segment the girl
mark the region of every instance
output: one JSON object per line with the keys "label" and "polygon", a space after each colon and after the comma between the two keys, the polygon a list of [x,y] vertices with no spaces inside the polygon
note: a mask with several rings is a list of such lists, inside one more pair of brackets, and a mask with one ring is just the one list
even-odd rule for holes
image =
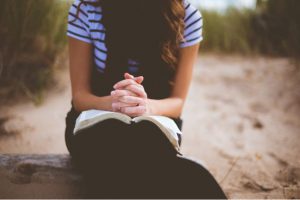
{"label": "girl", "polygon": [[[69,39],[70,73],[72,89],[72,106],[66,118],[66,143],[69,150],[76,163],[92,181],[89,185],[89,190],[94,186],[93,194],[100,190],[102,195],[111,194],[117,190],[123,199],[125,194],[156,195],[197,195],[205,199],[205,192],[199,193],[199,184],[196,188],[189,184],[189,190],[180,192],[176,189],[178,185],[175,179],[186,180],[192,176],[198,179],[205,179],[203,175],[199,177],[205,170],[201,168],[202,172],[191,175],[173,176],[181,172],[177,170],[199,170],[199,166],[187,160],[179,163],[164,138],[157,138],[163,134],[152,134],[159,131],[154,125],[146,122],[134,127],[128,127],[117,121],[109,120],[100,124],[89,133],[73,136],[73,131],[76,119],[82,110],[95,109],[120,112],[131,117],[145,115],[162,115],[172,118],[181,129],[180,117],[191,80],[193,67],[198,53],[199,44],[202,39],[202,18],[199,11],[186,1],[180,0],[76,0],[70,8],[67,34]],[[206,194],[215,189],[211,184],[216,184],[213,178],[208,175]],[[128,183],[124,183],[128,178],[133,179]],[[144,171],[151,169],[152,174]]]}

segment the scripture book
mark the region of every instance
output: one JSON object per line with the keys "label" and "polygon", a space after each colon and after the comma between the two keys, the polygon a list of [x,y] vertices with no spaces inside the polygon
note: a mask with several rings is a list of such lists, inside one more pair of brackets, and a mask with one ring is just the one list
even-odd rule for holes
{"label": "scripture book", "polygon": [[174,121],[170,118],[163,116],[141,116],[133,118],[121,113],[99,110],[87,110],[87,111],[80,112],[82,113],[77,118],[74,130],[74,135],[75,135],[81,131],[94,125],[102,121],[109,119],[116,119],[121,121],[127,124],[136,123],[138,123],[142,121],[149,121],[156,125],[168,139],[176,150],[179,152],[180,149],[178,141],[179,139],[177,134],[182,134],[180,130]]}

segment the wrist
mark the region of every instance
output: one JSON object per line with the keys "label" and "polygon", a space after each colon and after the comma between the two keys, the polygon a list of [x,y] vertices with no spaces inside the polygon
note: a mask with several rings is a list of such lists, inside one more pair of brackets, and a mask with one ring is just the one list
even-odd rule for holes
{"label": "wrist", "polygon": [[104,96],[102,97],[97,97],[97,99],[94,103],[93,107],[98,110],[114,111],[113,110],[112,105],[113,101],[111,96]]}
{"label": "wrist", "polygon": [[93,109],[99,110],[103,110],[112,111],[112,97],[110,96],[106,96],[100,97],[90,93],[86,92],[80,92],[82,93],[77,93],[73,95],[73,104],[75,108],[75,110],[80,112],[83,111]]}
{"label": "wrist", "polygon": [[151,99],[147,99],[147,114],[150,115],[159,115],[157,112],[156,107],[156,105],[155,107],[156,103],[155,100]]}
{"label": "wrist", "polygon": [[149,115],[153,115],[164,116],[172,118],[177,118],[181,116],[181,114],[184,102],[182,99],[178,98],[168,98],[164,99],[148,99],[147,106],[147,110]]}

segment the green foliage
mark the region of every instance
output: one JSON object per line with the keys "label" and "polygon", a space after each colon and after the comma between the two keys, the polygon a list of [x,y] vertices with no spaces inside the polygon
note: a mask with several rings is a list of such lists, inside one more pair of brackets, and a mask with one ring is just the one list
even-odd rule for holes
{"label": "green foliage", "polygon": [[[64,49],[66,42],[65,32],[67,17],[67,12],[70,4],[70,0],[1,0],[0,13],[0,97],[11,97],[24,94],[39,103],[43,89],[51,83],[53,72],[53,64],[57,55]],[[291,56],[295,58],[300,58],[300,0],[257,0],[257,10],[237,10],[232,8],[223,13],[202,10],[204,21],[204,35],[205,39],[201,47],[207,51],[212,51],[232,53],[253,54],[263,54],[281,56]]]}
{"label": "green foliage", "polygon": [[237,10],[232,8],[223,13],[202,10],[204,21],[204,35],[205,39],[202,46],[203,49],[209,51],[216,51],[232,53],[232,52],[246,54],[261,54],[277,56],[288,56],[299,59],[300,55],[300,11],[299,13],[300,4],[300,0],[270,0],[266,1],[258,0],[256,10]]}
{"label": "green foliage", "polygon": [[260,40],[259,47],[262,51],[275,55],[291,56],[297,58],[300,56],[300,0],[267,0],[264,5],[263,3],[258,4],[257,13],[253,20],[253,27],[255,32],[260,33]]}
{"label": "green foliage", "polygon": [[229,52],[237,52],[248,53],[252,50],[252,46],[248,42],[251,36],[251,20],[250,20],[253,13],[249,10],[241,11],[232,8],[228,10],[225,14],[219,13],[215,11],[202,11],[204,22],[204,37],[205,39],[202,46],[203,49],[212,51]]}
{"label": "green foliage", "polygon": [[66,42],[65,37],[65,31],[67,18],[68,2],[59,0],[2,0],[0,10],[0,36],[1,40],[0,47],[0,95],[8,97],[24,94],[35,99],[40,99],[40,94],[45,87],[51,83],[53,68],[53,64],[57,55],[61,52],[64,47]]}

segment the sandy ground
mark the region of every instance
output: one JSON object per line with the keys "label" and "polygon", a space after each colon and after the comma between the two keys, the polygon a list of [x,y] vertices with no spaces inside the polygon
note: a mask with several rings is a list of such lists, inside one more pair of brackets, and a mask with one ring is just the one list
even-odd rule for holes
{"label": "sandy ground", "polygon": [[[300,80],[299,71],[285,59],[251,58],[244,57],[209,55],[202,55],[198,59],[191,88],[184,112],[184,131],[182,151],[187,156],[203,163],[214,175],[230,198],[300,198],[300,139]],[[0,153],[67,153],[64,141],[64,120],[66,113],[70,107],[70,89],[67,69],[58,71],[58,86],[47,93],[44,104],[37,107],[30,103],[22,103],[12,106],[1,108],[0,119],[9,118],[4,124],[4,128],[8,133],[4,134],[0,128]]]}

